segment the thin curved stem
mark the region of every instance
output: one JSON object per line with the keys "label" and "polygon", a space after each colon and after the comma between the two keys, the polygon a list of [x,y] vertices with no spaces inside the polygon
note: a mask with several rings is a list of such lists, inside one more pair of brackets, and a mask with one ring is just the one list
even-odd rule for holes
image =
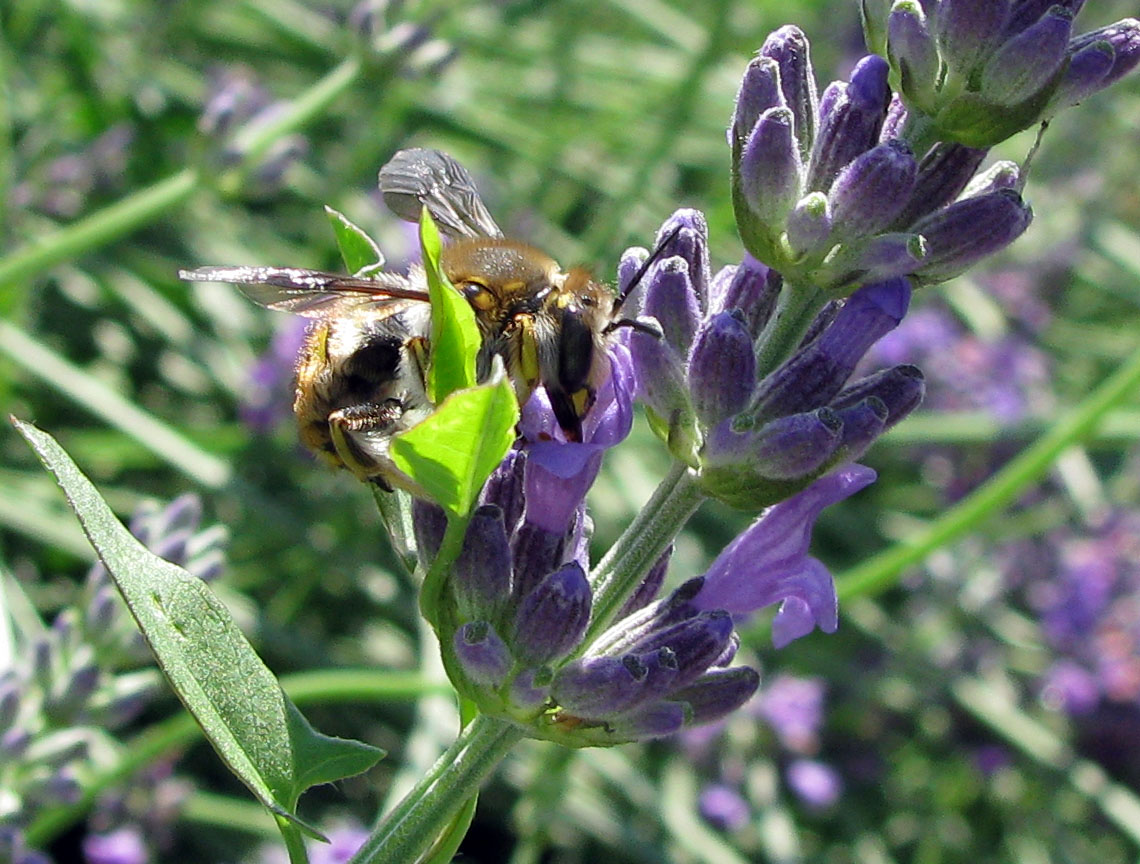
{"label": "thin curved stem", "polygon": [[496,767],[523,735],[519,728],[505,721],[479,714],[463,731],[453,744],[397,807],[389,814],[348,864],[406,864],[417,860],[429,849],[468,800],[477,793],[482,782]]}

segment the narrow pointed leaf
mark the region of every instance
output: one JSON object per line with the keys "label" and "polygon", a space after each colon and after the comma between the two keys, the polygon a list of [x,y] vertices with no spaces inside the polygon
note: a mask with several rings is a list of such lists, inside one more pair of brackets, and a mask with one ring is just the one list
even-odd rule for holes
{"label": "narrow pointed leaf", "polygon": [[315,836],[321,836],[295,816],[296,801],[308,786],[362,773],[376,763],[384,752],[360,742],[331,738],[314,731],[249,644],[226,608],[201,580],[150,552],[121,524],[86,477],[52,437],[30,425],[12,421],[62,487],[83,528],[120,591],[168,680],[225,763],[270,811]]}

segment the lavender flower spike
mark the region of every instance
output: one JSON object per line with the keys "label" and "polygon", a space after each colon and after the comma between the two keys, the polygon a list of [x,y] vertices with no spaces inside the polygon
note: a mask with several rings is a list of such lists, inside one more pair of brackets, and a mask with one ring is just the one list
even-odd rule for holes
{"label": "lavender flower spike", "polygon": [[823,564],[807,555],[812,527],[823,508],[849,497],[874,481],[876,472],[864,466],[853,464],[818,480],[802,492],[772,507],[728,546],[708,569],[703,586],[691,602],[699,609],[722,609],[736,615],[744,615],[781,600],[782,605],[773,622],[773,642],[778,647],[782,647],[817,626],[825,632],[833,632],[837,625],[837,602],[833,581]]}

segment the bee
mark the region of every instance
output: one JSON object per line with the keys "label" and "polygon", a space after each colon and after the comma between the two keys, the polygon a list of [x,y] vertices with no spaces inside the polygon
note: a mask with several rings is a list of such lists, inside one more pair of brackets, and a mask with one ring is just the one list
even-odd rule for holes
{"label": "bee", "polygon": [[[626,295],[615,294],[580,267],[564,271],[554,259],[530,245],[505,237],[487,210],[469,173],[453,158],[438,150],[409,149],[398,152],[379,172],[379,186],[386,205],[400,218],[417,223],[424,206],[449,242],[441,251],[440,269],[473,308],[482,339],[476,370],[481,381],[491,373],[493,358],[501,358],[521,406],[538,386],[545,388],[556,419],[569,441],[581,440],[582,421],[609,372],[605,343],[617,327],[653,330],[647,322],[617,317]],[[390,490],[393,486],[419,492],[388,456],[391,437],[419,423],[433,410],[426,393],[426,368],[430,355],[431,311],[425,273],[417,264],[405,275],[383,272],[362,276],[283,267],[209,266],[178,273],[183,280],[234,283],[255,303],[312,319],[297,361],[294,409],[302,442],[323,459]],[[656,256],[650,256],[630,285],[631,290]]]}

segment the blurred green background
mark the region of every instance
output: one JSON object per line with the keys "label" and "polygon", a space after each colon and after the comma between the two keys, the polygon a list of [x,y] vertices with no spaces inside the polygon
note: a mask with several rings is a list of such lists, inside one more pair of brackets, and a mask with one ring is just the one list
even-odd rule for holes
{"label": "blurred green background", "polygon": [[[612,281],[623,248],[651,244],[657,227],[677,206],[699,207],[708,215],[714,268],[740,260],[730,201],[725,133],[740,73],[769,30],[795,22],[809,35],[820,85],[846,74],[863,50],[855,0],[676,2],[672,0],[575,0],[376,4],[369,36],[348,2],[117,0],[23,0],[0,7],[0,193],[0,406],[54,434],[125,519],[141,501],[195,491],[232,538],[220,591],[277,674],[342,665],[417,669],[421,641],[412,586],[394,564],[366,487],[316,465],[300,449],[288,414],[291,319],[255,308],[226,286],[179,283],[176,270],[206,264],[266,264],[337,269],[339,261],[322,205],[333,205],[374,235],[394,265],[413,253],[412,237],[375,195],[375,173],[397,148],[426,145],[451,152],[473,172],[492,212],[507,231]],[[826,718],[813,750],[842,774],[845,790],[830,808],[808,807],[779,779],[786,760],[772,734],[751,717],[727,730],[716,769],[669,743],[574,755],[524,746],[487,792],[465,851],[472,861],[1067,861],[1133,861],[1140,847],[1133,784],[1140,770],[1086,748],[1087,731],[1042,699],[1036,684],[1050,651],[1018,594],[999,588],[997,544],[1091,522],[1096,513],[1137,506],[1140,408],[1134,399],[1016,508],[876,601],[851,602],[839,636],[814,635],[777,654],[762,640],[748,646],[769,675],[815,676],[827,684]],[[1140,343],[1140,75],[1060,116],[1049,128],[1026,190],[1037,220],[1012,250],[914,304],[939,310],[979,346],[1016,336],[1044,365],[1016,417],[964,401],[932,404],[878,444],[865,461],[882,473],[877,486],[823,518],[814,548],[835,573],[917,530],[1082,398]],[[15,433],[0,436],[0,557],[46,617],[69,602],[92,555],[56,488]],[[434,704],[306,705],[319,729],[366,739],[393,752],[372,774],[311,794],[302,812],[371,818],[404,760],[424,759],[405,747]],[[266,824],[255,813],[237,827],[219,828],[208,796],[243,794],[201,746],[179,768],[201,790],[159,861],[236,861],[248,853]],[[607,465],[593,495],[596,549],[605,550],[668,464],[642,423]],[[707,504],[678,543],[672,579],[698,574],[748,517]],[[746,828],[721,832],[696,816],[698,790],[728,763],[737,767],[753,810]],[[1001,380],[1011,367],[967,347],[910,359],[945,383],[970,374]],[[1080,31],[1135,13],[1133,2],[1103,0],[1082,13]],[[1033,145],[1032,131],[1003,144],[998,155],[1020,161]],[[1008,754],[996,772],[977,767],[980,746]],[[55,848],[62,862],[74,841],[65,835]],[[177,710],[170,698],[143,720]]]}

